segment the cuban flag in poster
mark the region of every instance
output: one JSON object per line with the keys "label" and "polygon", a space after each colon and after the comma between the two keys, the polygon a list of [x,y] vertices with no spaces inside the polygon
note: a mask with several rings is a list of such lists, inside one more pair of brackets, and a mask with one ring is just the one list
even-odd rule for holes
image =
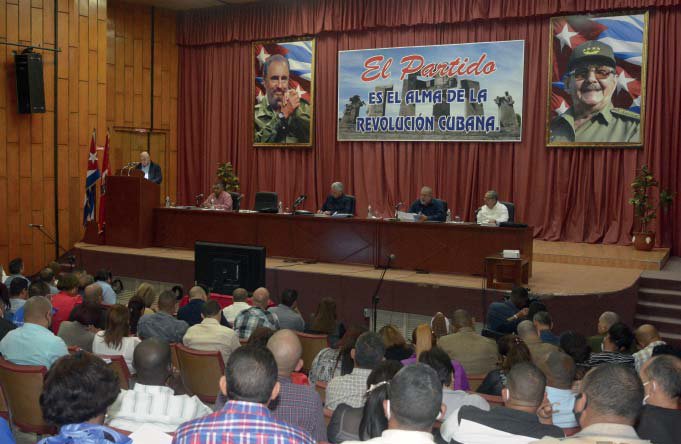
{"label": "cuban flag in poster", "polygon": [[303,40],[293,42],[282,42],[260,43],[254,45],[255,56],[256,92],[255,103],[260,102],[265,96],[265,89],[263,75],[263,67],[266,61],[271,55],[278,54],[284,56],[289,61],[290,71],[289,88],[297,91],[299,96],[309,104],[311,100],[310,94],[311,90],[313,51],[313,40]]}

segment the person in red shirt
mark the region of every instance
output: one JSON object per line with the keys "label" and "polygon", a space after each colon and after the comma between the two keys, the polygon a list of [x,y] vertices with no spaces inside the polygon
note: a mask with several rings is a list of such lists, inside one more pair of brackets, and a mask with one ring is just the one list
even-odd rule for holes
{"label": "person in red shirt", "polygon": [[70,314],[75,306],[82,303],[82,297],[78,294],[79,286],[79,281],[76,275],[68,273],[64,275],[59,279],[57,288],[61,291],[52,297],[52,305],[54,310],[56,310],[52,318],[51,330],[57,335],[61,322],[68,320]]}

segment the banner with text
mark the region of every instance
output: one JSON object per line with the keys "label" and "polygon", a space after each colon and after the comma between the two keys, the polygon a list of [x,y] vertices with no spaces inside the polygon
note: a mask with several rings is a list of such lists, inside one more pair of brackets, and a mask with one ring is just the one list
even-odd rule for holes
{"label": "banner with text", "polygon": [[524,60],[524,41],[502,41],[494,42],[339,51],[338,123],[338,141],[362,140],[371,141],[481,141],[496,142],[521,140]]}

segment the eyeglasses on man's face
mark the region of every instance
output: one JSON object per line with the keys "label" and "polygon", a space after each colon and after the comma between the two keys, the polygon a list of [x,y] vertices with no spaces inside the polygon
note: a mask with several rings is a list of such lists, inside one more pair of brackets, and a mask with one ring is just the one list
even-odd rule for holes
{"label": "eyeglasses on man's face", "polygon": [[570,72],[569,75],[573,76],[577,80],[584,80],[589,77],[590,72],[593,71],[596,79],[601,80],[607,79],[611,75],[615,74],[615,72],[612,68],[600,66],[588,66],[578,68]]}

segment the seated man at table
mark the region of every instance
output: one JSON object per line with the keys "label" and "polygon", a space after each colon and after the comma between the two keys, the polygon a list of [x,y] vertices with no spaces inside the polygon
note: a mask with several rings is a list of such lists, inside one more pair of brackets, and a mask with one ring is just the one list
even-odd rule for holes
{"label": "seated man at table", "polygon": [[507,222],[509,218],[508,210],[506,206],[498,202],[498,196],[497,192],[493,190],[489,190],[484,196],[485,204],[477,211],[477,223],[482,224],[494,224],[498,225],[503,222]]}
{"label": "seated man at table", "polygon": [[207,198],[202,205],[205,208],[211,208],[230,211],[233,207],[233,204],[231,196],[229,192],[225,191],[225,186],[223,182],[219,181],[214,184],[212,188],[212,192]]}
{"label": "seated man at table", "polygon": [[423,186],[420,192],[420,198],[414,202],[412,204],[409,209],[409,213],[414,213],[419,215],[419,221],[431,221],[444,222],[446,217],[444,207],[442,201],[433,198],[433,191],[431,187]]}
{"label": "seated man at table", "polygon": [[336,213],[347,214],[353,214],[352,202],[351,198],[344,194],[344,185],[340,182],[334,182],[331,186],[331,192],[322,206],[320,212],[329,215]]}

